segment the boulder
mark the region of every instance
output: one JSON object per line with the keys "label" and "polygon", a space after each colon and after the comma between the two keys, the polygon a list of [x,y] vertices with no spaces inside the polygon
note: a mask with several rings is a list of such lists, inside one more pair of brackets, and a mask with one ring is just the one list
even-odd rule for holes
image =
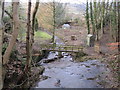
{"label": "boulder", "polygon": [[74,40],[72,41],[77,40],[77,36],[76,35],[72,35],[71,38],[71,40]]}

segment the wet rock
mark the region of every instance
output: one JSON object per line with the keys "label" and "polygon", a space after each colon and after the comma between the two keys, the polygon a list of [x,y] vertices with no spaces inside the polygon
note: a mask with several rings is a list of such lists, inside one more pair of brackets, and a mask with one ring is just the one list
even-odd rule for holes
{"label": "wet rock", "polygon": [[74,40],[72,41],[76,40],[77,40],[77,39],[76,35],[72,35],[71,38],[71,40]]}
{"label": "wet rock", "polygon": [[84,75],[81,75],[81,77],[84,77]]}
{"label": "wet rock", "polygon": [[39,66],[41,67],[31,67],[31,73],[29,75],[29,80],[25,82],[23,86],[21,87],[28,88],[34,84],[35,84],[36,81],[38,81],[40,75],[42,75],[45,69],[43,66]]}
{"label": "wet rock", "polygon": [[58,59],[59,58],[54,57],[56,58],[49,59],[45,59],[44,58],[43,63],[49,63],[54,61]]}
{"label": "wet rock", "polygon": [[91,65],[95,66],[97,64],[92,63]]}
{"label": "wet rock", "polygon": [[[73,87],[71,88],[77,87],[82,88],[86,87],[86,84],[88,85],[87,87],[96,88],[98,84],[98,87],[103,87],[101,86],[96,82],[100,81],[97,75],[102,74],[100,73],[104,71],[100,69],[103,68],[103,67],[99,61],[95,60],[90,60],[83,62],[77,63],[73,63],[69,61],[68,61],[70,57],[66,58],[62,58],[60,62],[56,61],[54,63],[46,64],[45,65],[47,69],[45,73],[44,74],[44,75],[52,77],[48,79],[43,82],[39,83],[39,87],[46,87],[44,88],[55,87],[59,88],[64,87],[69,88]],[[96,64],[100,65],[102,67],[100,68],[96,68],[96,65],[95,66],[94,68],[91,64]],[[48,69],[48,67],[51,67],[51,69]],[[56,78],[59,78],[57,81]],[[56,66],[57,68],[57,69],[55,68]]]}
{"label": "wet rock", "polygon": [[73,73],[69,74],[71,75],[75,74]]}
{"label": "wet rock", "polygon": [[90,68],[90,66],[83,64],[80,65],[83,66],[83,65],[88,68]]}
{"label": "wet rock", "polygon": [[57,87],[60,87],[61,83],[60,85],[60,80],[58,78],[57,81],[54,85]]}
{"label": "wet rock", "polygon": [[90,69],[86,69],[89,71],[90,71]]}
{"label": "wet rock", "polygon": [[48,76],[44,76],[42,75],[39,77],[41,81],[44,80],[49,79],[47,78],[51,78]]}
{"label": "wet rock", "polygon": [[87,68],[89,68],[91,67],[86,65]]}
{"label": "wet rock", "polygon": [[61,55],[62,56],[58,56],[59,59],[65,57]]}
{"label": "wet rock", "polygon": [[87,78],[87,80],[95,80],[97,78]]}
{"label": "wet rock", "polygon": [[43,66],[39,66],[41,67],[32,67],[31,70],[31,76],[34,74],[38,75],[43,73],[45,69]]}

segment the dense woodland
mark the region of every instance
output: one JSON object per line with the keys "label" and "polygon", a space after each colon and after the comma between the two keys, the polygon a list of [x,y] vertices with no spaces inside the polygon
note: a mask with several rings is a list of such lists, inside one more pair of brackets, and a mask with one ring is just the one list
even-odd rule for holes
{"label": "dense woodland", "polygon": [[[96,35],[96,39],[99,40],[100,36],[101,38],[102,36],[105,32],[104,28],[107,26],[109,26],[111,36],[113,37],[116,42],[119,42],[119,1],[114,0],[111,2],[108,0],[106,0],[106,3],[104,0],[100,0],[97,2],[92,2],[92,0],[91,0],[90,4],[89,2],[87,2],[86,11],[86,18],[88,30],[88,34],[93,33],[91,34]],[[90,30],[90,28],[92,25],[92,30]]]}
{"label": "dense woodland", "polygon": [[[55,41],[56,29],[59,29],[64,24],[69,24],[75,26],[79,26],[79,22],[81,22],[82,21],[78,18],[77,18],[73,20],[67,16],[65,8],[66,8],[67,4],[60,3],[60,1],[57,2],[53,0],[53,2],[45,3],[43,3],[38,0],[34,3],[33,3],[29,0],[28,1],[26,8],[22,6],[19,0],[17,0],[17,2],[12,1],[9,6],[5,6],[8,4],[5,4],[4,0],[3,0],[1,1],[0,2],[0,52],[1,50],[0,57],[0,89],[5,88],[12,88],[11,90],[15,88],[22,88],[27,87],[28,89],[31,85],[32,86],[30,81],[35,79],[35,81],[36,73],[42,74],[45,68],[41,66],[40,67],[39,69],[35,69],[40,65],[36,65],[35,56],[39,56],[41,55],[36,55],[35,52],[39,52],[34,49],[35,44],[36,46],[36,42],[41,44],[44,40],[37,37],[37,32],[42,31],[46,31],[50,33],[50,37],[48,34],[47,38],[49,38],[49,42],[53,44],[57,43]],[[101,0],[95,1],[97,0],[91,0],[89,1],[87,0],[85,5],[86,5],[84,16],[85,20],[85,24],[83,25],[87,31],[86,34],[92,34],[94,38],[93,40],[95,45],[101,42],[104,40],[106,33],[111,38],[110,45],[115,44],[115,47],[112,47],[112,50],[116,50],[118,51],[116,60],[119,59],[120,47],[120,1],[118,0]],[[119,77],[119,65],[115,63],[114,63],[117,68],[117,73]],[[19,45],[23,45],[24,49],[24,53],[23,53],[21,47],[19,50]],[[35,73],[33,67],[37,67],[34,69],[40,71]],[[100,55],[103,51],[99,51]],[[119,63],[119,60],[115,62]],[[21,54],[22,51],[23,54]]]}

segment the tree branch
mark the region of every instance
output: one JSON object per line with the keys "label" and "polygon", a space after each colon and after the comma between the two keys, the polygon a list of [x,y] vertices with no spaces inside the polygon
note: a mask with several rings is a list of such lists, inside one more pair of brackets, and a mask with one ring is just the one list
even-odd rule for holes
{"label": "tree branch", "polygon": [[6,10],[4,10],[5,13],[12,19],[13,19],[12,15]]}

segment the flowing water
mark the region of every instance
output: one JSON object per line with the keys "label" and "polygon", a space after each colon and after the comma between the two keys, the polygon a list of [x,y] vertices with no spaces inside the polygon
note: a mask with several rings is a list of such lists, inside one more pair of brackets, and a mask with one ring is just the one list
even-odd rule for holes
{"label": "flowing water", "polygon": [[[110,72],[108,68],[107,68],[105,64],[101,63],[100,60],[90,60],[82,62],[74,62],[71,56],[67,53],[62,52],[62,53],[64,57],[53,62],[45,64],[44,62],[43,65],[45,68],[45,72],[43,74],[44,76],[48,76],[49,77],[45,80],[41,81],[36,84],[35,88],[100,88],[104,87],[104,83],[106,83],[106,81],[103,81],[107,74],[108,73]],[[47,58],[49,59],[57,56],[58,54],[58,52],[50,52]],[[60,39],[56,37],[57,44],[63,44]]]}

